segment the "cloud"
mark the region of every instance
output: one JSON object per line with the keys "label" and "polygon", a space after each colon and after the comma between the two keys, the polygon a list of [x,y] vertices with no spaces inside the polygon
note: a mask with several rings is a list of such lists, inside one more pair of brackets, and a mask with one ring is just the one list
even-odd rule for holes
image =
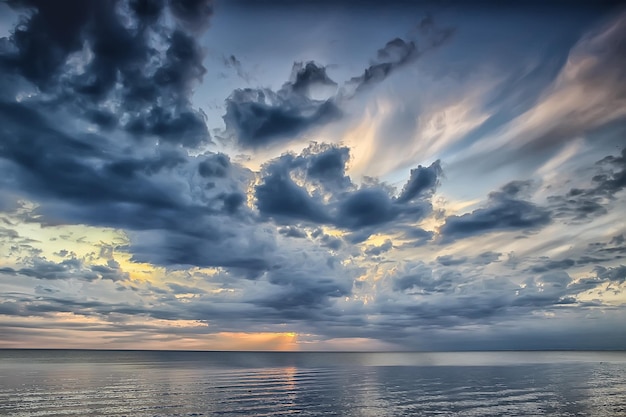
{"label": "cloud", "polygon": [[578,187],[572,188],[564,195],[553,195],[548,197],[548,201],[556,217],[570,220],[574,222],[587,221],[595,217],[607,214],[612,203],[616,199],[616,195],[626,187],[626,148],[624,148],[618,156],[609,155],[596,163],[598,170],[591,180],[591,186],[586,188]]}
{"label": "cloud", "polygon": [[328,222],[330,219],[322,202],[318,199],[311,197],[305,189],[294,182],[289,175],[289,169],[278,162],[267,167],[262,183],[256,187],[255,192],[257,203],[257,207],[262,214],[274,217],[276,219],[287,218],[307,221],[315,223],[321,223]]}
{"label": "cloud", "polygon": [[246,83],[250,83],[251,79],[251,75],[248,72],[244,71],[242,64],[239,59],[233,55],[229,55],[228,57],[223,57],[223,61],[224,65],[228,68],[233,68],[236,72],[238,77],[245,81]]}
{"label": "cloud", "polygon": [[[202,49],[192,34],[186,33],[186,28],[195,28],[210,17],[207,1],[171,1],[168,8],[163,1],[129,2],[126,8],[117,6],[119,2],[89,3],[66,0],[62,9],[72,11],[60,14],[58,5],[52,7],[46,2],[25,0],[12,2],[13,7],[32,9],[31,13],[15,30],[9,41],[12,47],[0,52],[0,68],[7,74],[20,76],[32,83],[45,94],[21,103],[22,107],[45,104],[66,110],[104,131],[119,127],[140,138],[157,138],[161,141],[192,147],[211,141],[202,113],[192,107],[190,98],[194,85],[201,80],[205,72]],[[164,17],[168,11],[186,24],[174,29],[165,26]]]}
{"label": "cloud", "polygon": [[[197,31],[206,29],[210,18],[213,13],[213,0],[169,0],[170,8],[173,16],[178,19],[181,25],[185,27],[189,27],[193,30]],[[159,0],[152,3],[163,4]],[[142,1],[136,2],[140,4],[146,3]]]}
{"label": "cloud", "polygon": [[[326,67],[312,61],[293,63],[291,78],[277,92],[267,88],[248,88],[235,90],[226,100],[226,112],[223,117],[225,125],[224,136],[233,138],[238,145],[246,149],[266,148],[294,140],[307,131],[324,126],[341,118],[344,114],[343,109],[347,102],[366,87],[379,83],[397,69],[415,60],[425,51],[442,46],[455,30],[449,29],[441,29],[435,26],[431,18],[423,20],[424,50],[419,52],[416,41],[408,41],[398,38],[389,41],[378,53],[377,60],[358,77],[354,77],[337,90],[338,84],[328,76]],[[238,68],[237,60],[232,56],[226,60],[228,65]],[[325,98],[316,99],[317,95]]]}
{"label": "cloud", "polygon": [[501,253],[490,251],[486,252],[483,252],[473,260],[474,263],[480,265],[487,265],[492,263],[497,262],[502,255],[502,253]]}
{"label": "cloud", "polygon": [[626,280],[626,265],[621,265],[617,267],[609,267],[597,266],[595,269],[598,278],[619,284],[623,284]]}
{"label": "cloud", "polygon": [[87,265],[82,258],[80,259],[75,256],[70,256],[58,263],[39,256],[32,256],[22,261],[24,266],[17,268],[6,267],[0,268],[0,273],[11,275],[18,275],[35,278],[39,280],[64,280],[73,279],[89,281],[93,281],[97,279],[105,280],[118,281],[128,280],[128,274],[122,271],[118,262],[112,259],[108,260],[105,265]]}
{"label": "cloud", "polygon": [[293,226],[289,226],[285,227],[279,228],[278,232],[283,235],[287,237],[300,238],[305,238],[308,236],[305,232],[298,228]]}
{"label": "cloud", "polygon": [[439,159],[430,166],[426,167],[418,166],[417,168],[411,170],[409,180],[398,197],[396,201],[400,203],[405,203],[410,201],[424,192],[432,193],[435,189],[442,174],[442,170]]}
{"label": "cloud", "polygon": [[[400,185],[396,189],[378,178],[356,178],[353,167],[362,161],[353,148],[314,142],[299,153],[288,153],[265,162],[258,173],[244,167],[226,142],[212,153],[204,114],[191,105],[192,92],[205,75],[202,32],[212,18],[211,1],[122,1],[97,4],[67,1],[54,8],[44,1],[11,1],[24,15],[13,36],[0,41],[0,211],[0,245],[11,257],[0,269],[4,292],[0,298],[0,329],[9,335],[55,327],[54,331],[111,332],[117,339],[162,335],[170,340],[211,340],[219,332],[298,332],[313,340],[383,340],[400,347],[418,348],[440,340],[474,340],[488,328],[523,333],[525,326],[560,327],[564,317],[572,320],[600,313],[611,317],[622,309],[608,302],[620,295],[625,281],[623,228],[612,219],[623,196],[625,150],[600,160],[590,181],[575,177],[559,198],[541,207],[534,182],[513,180],[492,193],[480,208],[445,218],[431,207],[445,172],[434,154],[457,140],[484,120],[455,126],[480,99],[419,120],[421,111],[401,97],[385,111],[413,120],[436,133],[420,136],[419,152],[390,145],[396,135],[386,135],[380,146],[363,147],[374,158],[395,161],[380,172],[412,163],[403,182],[395,171],[386,179]],[[266,88],[237,89],[228,100],[225,122],[238,147],[253,152],[283,145],[346,115],[375,94],[365,93],[448,40],[452,31],[439,31],[428,18],[415,29],[421,37],[391,40],[351,86],[335,82],[335,70],[309,60],[295,63],[290,80],[276,91]],[[582,72],[563,78],[567,90],[576,78],[606,90],[600,72],[618,80],[619,71],[576,58]],[[573,224],[565,233],[557,220],[569,221],[584,212],[592,225]],[[520,240],[479,236],[498,231],[513,231],[529,238]],[[593,55],[613,66],[620,60],[595,44]],[[240,60],[232,54],[223,63],[244,74]],[[90,244],[69,235],[68,230],[86,230]],[[451,246],[436,245],[436,234],[421,227],[434,228],[441,220],[440,241]],[[478,181],[461,192],[481,191]],[[454,131],[441,133],[439,119]],[[505,252],[517,262],[499,262]],[[113,235],[99,241],[103,227]],[[619,43],[610,42],[607,50],[619,49]],[[540,192],[554,192],[547,184]]]}
{"label": "cloud", "polygon": [[396,38],[390,41],[382,48],[378,50],[377,57],[368,68],[365,69],[362,75],[352,78],[347,84],[347,86],[353,88],[355,94],[374,84],[380,83],[398,69],[418,59],[421,55],[430,50],[440,47],[451,38],[455,31],[453,28],[441,28],[436,25],[432,17],[426,17],[419,22],[418,31],[422,37],[421,42],[417,40],[405,40],[400,38]]}
{"label": "cloud", "polygon": [[[626,77],[623,46],[626,39],[626,13],[617,13],[604,25],[584,35],[572,48],[566,61],[558,75],[538,99],[535,105],[496,131],[494,135],[487,135],[470,147],[468,164],[478,158],[484,161],[483,155],[487,153],[500,155],[489,159],[480,166],[491,168],[504,165],[524,158],[530,164],[535,164],[545,160],[548,156],[557,152],[566,144],[597,131],[610,123],[623,121],[626,114],[624,78]],[[615,136],[610,142],[620,145],[619,137]]]}
{"label": "cloud", "polygon": [[554,270],[558,270],[562,271],[572,267],[577,263],[571,259],[563,259],[557,261],[553,260],[549,260],[540,264],[534,266],[530,268],[530,272],[531,271],[535,273],[540,273],[549,271]]}
{"label": "cloud", "polygon": [[371,256],[377,256],[381,255],[381,254],[389,251],[393,248],[393,244],[391,240],[386,238],[385,242],[380,245],[376,246],[370,246],[364,250],[365,254]]}
{"label": "cloud", "polygon": [[[17,89],[2,90],[0,97],[0,120],[3,126],[0,150],[0,169],[5,174],[0,181],[4,189],[35,202],[38,221],[47,224],[83,224],[121,229],[129,232],[132,257],[165,266],[181,264],[238,267],[257,270],[267,268],[263,255],[272,248],[272,237],[250,231],[252,213],[245,205],[247,184],[252,178],[250,171],[231,163],[225,154],[193,151],[193,157],[187,149],[208,144],[209,138],[203,115],[191,106],[193,87],[204,76],[203,49],[196,39],[213,12],[208,1],[143,1],[91,3],[67,2],[68,13],[59,13],[64,7],[50,7],[48,2],[21,1],[12,3],[15,8],[30,10],[0,52],[0,68],[4,74],[22,79]],[[175,27],[166,26],[170,15],[175,19]]]}
{"label": "cloud", "polygon": [[261,183],[255,187],[256,206],[263,216],[269,217],[282,224],[297,222],[332,225],[356,233],[350,239],[353,243],[365,239],[382,225],[401,227],[405,222],[414,223],[426,216],[431,210],[430,199],[438,184],[438,178],[442,173],[438,160],[428,167],[419,167],[411,171],[411,177],[399,197],[394,197],[390,188],[377,184],[364,184],[358,189],[345,173],[349,153],[347,148],[328,145],[313,144],[304,150],[300,155],[286,154],[269,162],[264,166]]}
{"label": "cloud", "polygon": [[232,134],[237,144],[244,148],[256,149],[291,140],[300,134],[316,126],[321,126],[339,118],[342,113],[333,98],[322,100],[317,100],[310,97],[310,90],[317,84],[334,85],[334,83],[326,74],[325,68],[313,62],[309,62],[304,66],[299,63],[294,63],[292,80],[286,83],[277,92],[269,89],[256,89],[248,88],[235,90],[226,100],[226,112],[223,117],[227,136]]}
{"label": "cloud", "polygon": [[444,266],[452,266],[464,264],[467,260],[469,258],[465,257],[455,258],[451,255],[443,255],[437,257],[436,260],[438,263]]}
{"label": "cloud", "polygon": [[400,213],[400,209],[394,205],[392,200],[385,190],[378,188],[362,188],[350,194],[346,198],[339,202],[336,221],[337,225],[353,230],[389,222],[396,218]]}
{"label": "cloud", "polygon": [[501,188],[500,191],[490,193],[486,207],[478,209],[460,216],[448,216],[439,231],[443,242],[449,242],[454,240],[496,231],[530,231],[539,229],[553,221],[549,211],[530,202],[521,199],[517,196],[521,191],[519,183],[509,183]]}

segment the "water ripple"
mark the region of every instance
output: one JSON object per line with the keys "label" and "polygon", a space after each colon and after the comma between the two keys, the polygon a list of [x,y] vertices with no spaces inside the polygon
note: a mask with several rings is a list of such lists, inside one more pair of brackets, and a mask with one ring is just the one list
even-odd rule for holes
{"label": "water ripple", "polygon": [[494,364],[485,363],[484,355],[472,363],[471,354],[458,358],[425,354],[357,354],[288,354],[281,356],[256,353],[242,354],[199,353],[157,354],[146,352],[82,352],[70,360],[60,351],[0,351],[0,415],[12,417],[82,416],[153,417],[233,415],[276,416],[400,416],[423,415],[454,416],[626,416],[626,354],[599,354],[552,356],[539,353],[535,362],[527,353],[510,353],[508,363],[500,353]]}

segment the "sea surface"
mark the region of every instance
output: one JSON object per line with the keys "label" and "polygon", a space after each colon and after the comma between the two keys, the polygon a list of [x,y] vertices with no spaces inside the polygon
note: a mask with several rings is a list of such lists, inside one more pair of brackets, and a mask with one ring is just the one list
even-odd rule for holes
{"label": "sea surface", "polygon": [[7,416],[231,416],[455,416],[626,416],[626,352],[464,352],[428,353],[316,353],[114,351],[36,350],[0,350],[0,416]]}

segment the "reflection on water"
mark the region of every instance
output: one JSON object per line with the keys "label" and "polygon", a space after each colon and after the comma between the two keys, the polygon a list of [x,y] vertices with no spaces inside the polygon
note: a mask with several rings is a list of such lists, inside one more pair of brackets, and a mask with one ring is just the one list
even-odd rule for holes
{"label": "reflection on water", "polygon": [[301,415],[311,416],[332,415],[359,416],[438,415],[451,416],[626,416],[626,354],[622,352],[517,352],[435,353],[284,353],[25,351],[0,350],[0,416],[128,416]]}

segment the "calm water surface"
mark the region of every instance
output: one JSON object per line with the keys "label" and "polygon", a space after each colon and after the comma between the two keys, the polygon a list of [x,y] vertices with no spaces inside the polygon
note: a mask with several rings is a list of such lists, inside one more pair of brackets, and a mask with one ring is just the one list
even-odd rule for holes
{"label": "calm water surface", "polygon": [[100,351],[0,350],[0,416],[198,416],[231,415],[280,416],[292,415],[313,416],[335,415],[348,416],[626,416],[626,352],[494,352],[450,353],[267,353]]}

